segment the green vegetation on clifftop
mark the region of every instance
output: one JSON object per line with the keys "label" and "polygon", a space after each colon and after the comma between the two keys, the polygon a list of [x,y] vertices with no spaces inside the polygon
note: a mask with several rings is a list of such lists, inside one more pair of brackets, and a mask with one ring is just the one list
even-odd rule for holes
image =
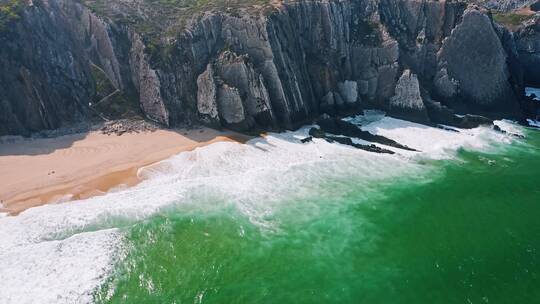
{"label": "green vegetation on clifftop", "polygon": [[497,13],[493,14],[493,19],[497,22],[511,29],[514,29],[518,27],[524,22],[531,18],[532,17],[531,15],[515,13],[514,12],[511,12],[507,13]]}
{"label": "green vegetation on clifftop", "polygon": [[98,15],[110,19],[118,24],[124,24],[135,30],[142,38],[146,47],[146,52],[153,58],[158,58],[162,59],[167,56],[170,44],[185,28],[190,19],[209,11],[225,12],[232,15],[237,15],[242,10],[254,14],[267,11],[273,7],[280,4],[282,0],[134,0],[130,1],[90,0],[79,0]]}
{"label": "green vegetation on clifftop", "polygon": [[25,3],[23,0],[0,0],[0,33],[8,29],[9,24],[19,19],[20,18],[20,14]]}

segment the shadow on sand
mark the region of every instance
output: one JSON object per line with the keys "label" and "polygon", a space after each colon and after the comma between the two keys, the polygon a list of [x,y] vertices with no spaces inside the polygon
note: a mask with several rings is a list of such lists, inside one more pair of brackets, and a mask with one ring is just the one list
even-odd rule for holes
{"label": "shadow on sand", "polygon": [[[0,137],[0,156],[11,156],[28,155],[30,156],[50,154],[58,150],[71,148],[77,142],[85,139],[91,132],[81,132],[72,134],[46,138],[25,138],[18,136],[10,136]],[[203,127],[195,127],[188,129],[157,129],[154,131],[165,130],[170,132],[174,132],[186,138],[195,142],[202,143],[211,141],[219,136],[230,138],[232,140],[244,143],[253,138],[249,136],[227,130],[215,130]],[[140,132],[135,131],[123,133],[126,134],[135,134]],[[105,136],[124,136],[122,135],[110,134]],[[154,132],[152,131],[143,131],[146,132]]]}

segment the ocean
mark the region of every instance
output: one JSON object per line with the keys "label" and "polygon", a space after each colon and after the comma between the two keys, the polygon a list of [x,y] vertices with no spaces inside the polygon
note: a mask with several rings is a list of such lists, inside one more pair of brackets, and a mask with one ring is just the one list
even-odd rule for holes
{"label": "ocean", "polygon": [[386,136],[421,152],[413,152],[390,148],[398,153],[391,155],[376,154],[318,139],[306,144],[301,143],[309,128],[254,139],[245,144],[222,142],[180,154],[151,167],[141,169],[138,174],[146,180],[139,185],[82,201],[33,208],[15,217],[0,217],[0,302],[9,303],[535,303],[540,296],[540,133],[503,120],[496,123],[504,130],[525,135],[524,140],[484,127],[456,132],[410,123],[371,112],[348,120],[374,133]]}

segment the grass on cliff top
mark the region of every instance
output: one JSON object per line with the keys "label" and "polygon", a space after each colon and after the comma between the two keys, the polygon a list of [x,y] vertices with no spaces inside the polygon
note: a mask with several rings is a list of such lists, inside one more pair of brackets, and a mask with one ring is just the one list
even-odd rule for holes
{"label": "grass on cliff top", "polygon": [[146,47],[146,52],[154,59],[167,57],[169,42],[180,34],[185,28],[189,20],[205,12],[210,11],[226,12],[231,15],[239,15],[240,11],[244,10],[251,14],[264,13],[281,4],[282,0],[129,0],[79,0],[98,15],[106,17],[119,24],[124,24],[134,29],[142,38]]}
{"label": "grass on cliff top", "polygon": [[498,23],[503,25],[512,30],[516,29],[517,28],[524,22],[532,18],[533,15],[529,14],[525,14],[518,12],[510,12],[508,13],[494,13],[493,15],[493,19]]}
{"label": "grass on cliff top", "polygon": [[164,35],[168,37],[174,36],[184,29],[187,21],[193,17],[206,11],[213,11],[228,12],[233,14],[240,9],[247,9],[253,12],[261,11],[271,6],[271,2],[281,2],[281,0],[173,0],[134,0],[130,1],[114,0],[82,0],[84,4],[90,8],[99,15],[108,17],[117,22],[129,24],[133,27],[142,35],[146,37],[161,37]]}
{"label": "grass on cliff top", "polygon": [[0,33],[6,31],[11,23],[19,19],[23,8],[26,2],[23,0],[0,0]]}

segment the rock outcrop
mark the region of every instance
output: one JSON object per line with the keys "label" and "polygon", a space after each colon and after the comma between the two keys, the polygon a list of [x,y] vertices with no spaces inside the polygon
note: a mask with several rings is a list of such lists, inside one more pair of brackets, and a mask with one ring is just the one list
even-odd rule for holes
{"label": "rock outcrop", "polygon": [[78,121],[89,114],[88,103],[91,99],[94,90],[86,54],[66,21],[48,12],[53,11],[63,11],[56,1],[47,2],[37,2],[27,7],[21,13],[20,19],[5,26],[0,35],[0,91],[0,134],[26,134],[44,129],[50,129],[57,128],[67,121]]}
{"label": "rock outcrop", "polygon": [[540,86],[540,16],[537,16],[529,21],[515,33],[516,39],[517,50],[519,54],[519,59],[524,70],[524,79],[526,83],[532,86]]}
{"label": "rock outcrop", "polygon": [[419,122],[429,122],[429,120],[424,102],[421,95],[419,82],[416,74],[412,74],[410,70],[405,70],[397,83],[394,96],[390,99],[389,106],[390,114],[406,119]]}
{"label": "rock outcrop", "polygon": [[[259,7],[246,2],[223,10],[208,8],[184,20],[162,9],[159,3],[148,4],[145,0],[125,1],[92,1],[92,10],[82,2],[66,0],[34,0],[25,6],[19,20],[12,21],[7,31],[0,33],[0,40],[4,47],[0,49],[0,134],[23,134],[109,114],[91,105],[117,93],[135,102],[146,117],[163,125],[176,126],[200,122],[215,127],[226,127],[242,131],[290,129],[311,121],[324,112],[333,115],[370,107],[383,109],[396,116],[428,123],[443,117],[452,120],[455,112],[519,116],[523,87],[521,65],[537,66],[534,27],[519,33],[515,44],[513,35],[493,22],[488,12],[462,1],[408,0],[359,0],[297,1]],[[525,80],[531,82],[535,73],[530,69],[525,71]],[[102,82],[108,83],[106,92],[100,92]],[[94,72],[98,70],[101,79],[97,79]]]}
{"label": "rock outcrop", "polygon": [[[468,9],[465,13],[462,21],[445,40],[438,55],[439,69],[444,71],[439,74],[440,96],[447,96],[453,91],[452,102],[456,106],[465,104],[466,109],[500,110],[501,112],[517,110],[518,97],[513,90],[509,80],[511,77],[507,61],[508,56],[490,19],[486,14],[476,9]],[[453,84],[457,84],[456,88],[452,88]],[[443,80],[447,76],[447,81]]]}

